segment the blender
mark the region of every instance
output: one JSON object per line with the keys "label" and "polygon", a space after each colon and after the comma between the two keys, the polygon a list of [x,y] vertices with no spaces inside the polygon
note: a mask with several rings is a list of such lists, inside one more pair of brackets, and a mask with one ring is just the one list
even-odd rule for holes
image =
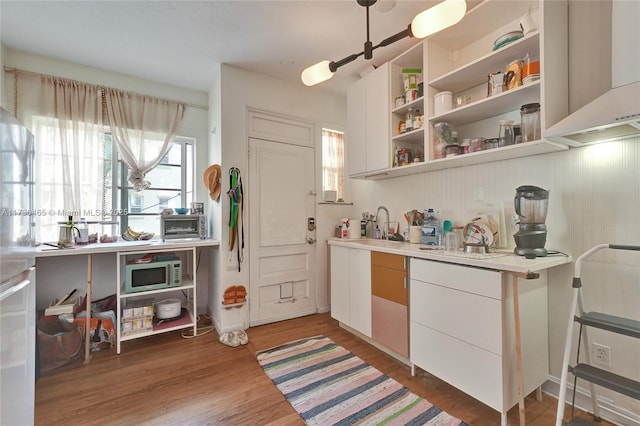
{"label": "blender", "polygon": [[545,223],[548,205],[549,191],[535,186],[525,185],[517,188],[514,200],[516,214],[519,216],[519,230],[514,234],[514,238],[516,246],[514,250],[515,254],[531,258],[547,256],[547,251],[544,247],[546,241],[547,231]]}

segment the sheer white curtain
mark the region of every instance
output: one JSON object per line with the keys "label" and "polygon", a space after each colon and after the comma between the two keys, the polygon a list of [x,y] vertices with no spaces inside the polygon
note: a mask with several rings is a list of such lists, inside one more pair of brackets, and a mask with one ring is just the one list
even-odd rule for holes
{"label": "sheer white curtain", "polygon": [[36,155],[35,164],[35,174],[36,190],[34,196],[36,238],[40,241],[58,241],[58,221],[66,220],[66,216],[73,215],[76,220],[81,216],[100,218],[101,212],[104,207],[104,141],[100,87],[75,81],[29,73],[16,73],[17,96],[16,115],[34,134]]}
{"label": "sheer white curtain", "polygon": [[110,127],[120,155],[129,168],[128,180],[136,191],[141,191],[150,187],[151,183],[145,179],[145,175],[159,164],[171,147],[171,140],[184,115],[185,104],[181,103],[159,99],[109,88],[104,88],[105,103]]}
{"label": "sheer white curtain", "polygon": [[323,158],[323,190],[336,190],[338,198],[344,198],[344,150],[343,133],[327,129],[322,129]]}

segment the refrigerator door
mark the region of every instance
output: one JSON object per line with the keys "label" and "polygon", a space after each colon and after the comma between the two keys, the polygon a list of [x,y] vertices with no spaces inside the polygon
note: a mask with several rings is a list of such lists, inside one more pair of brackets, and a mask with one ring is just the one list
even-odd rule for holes
{"label": "refrigerator door", "polygon": [[35,244],[34,229],[33,224],[36,212],[33,207],[34,176],[33,172],[34,152],[34,137],[16,118],[0,107],[0,165],[0,224],[0,283],[8,280],[35,264],[31,247]]}
{"label": "refrigerator door", "polygon": [[0,425],[31,425],[34,421],[35,377],[35,324],[36,320],[35,297],[35,268],[31,268],[0,284],[0,418]]}
{"label": "refrigerator door", "polygon": [[34,180],[33,176],[34,146],[34,136],[16,119],[0,107],[0,315],[0,425],[13,425],[34,424],[35,356],[36,317],[35,296],[35,261],[32,247],[34,243],[33,220],[34,216],[33,201]]}

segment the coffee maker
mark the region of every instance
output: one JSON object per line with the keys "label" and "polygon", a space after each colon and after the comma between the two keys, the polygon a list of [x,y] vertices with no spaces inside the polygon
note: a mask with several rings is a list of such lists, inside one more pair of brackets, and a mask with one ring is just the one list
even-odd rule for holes
{"label": "coffee maker", "polygon": [[515,254],[531,258],[547,256],[547,251],[544,247],[546,241],[547,229],[545,224],[548,205],[549,191],[535,186],[525,185],[517,188],[514,201],[516,214],[519,216],[519,230],[514,234],[514,238],[516,246],[514,250]]}

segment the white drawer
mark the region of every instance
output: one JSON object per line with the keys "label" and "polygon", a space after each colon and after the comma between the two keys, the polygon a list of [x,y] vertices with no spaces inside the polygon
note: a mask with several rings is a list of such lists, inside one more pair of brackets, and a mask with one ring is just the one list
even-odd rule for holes
{"label": "white drawer", "polygon": [[410,265],[410,278],[417,280],[440,285],[497,299],[502,299],[502,277],[500,272],[465,266],[456,265],[440,262],[412,258]]}
{"label": "white drawer", "polygon": [[410,322],[410,361],[414,364],[475,398],[498,411],[503,412],[507,410],[502,401],[503,388],[502,369],[502,358],[497,355],[415,323]]}
{"label": "white drawer", "polygon": [[502,302],[495,299],[432,284],[411,280],[410,314],[411,320],[445,334],[492,352],[498,355],[502,355]]}

